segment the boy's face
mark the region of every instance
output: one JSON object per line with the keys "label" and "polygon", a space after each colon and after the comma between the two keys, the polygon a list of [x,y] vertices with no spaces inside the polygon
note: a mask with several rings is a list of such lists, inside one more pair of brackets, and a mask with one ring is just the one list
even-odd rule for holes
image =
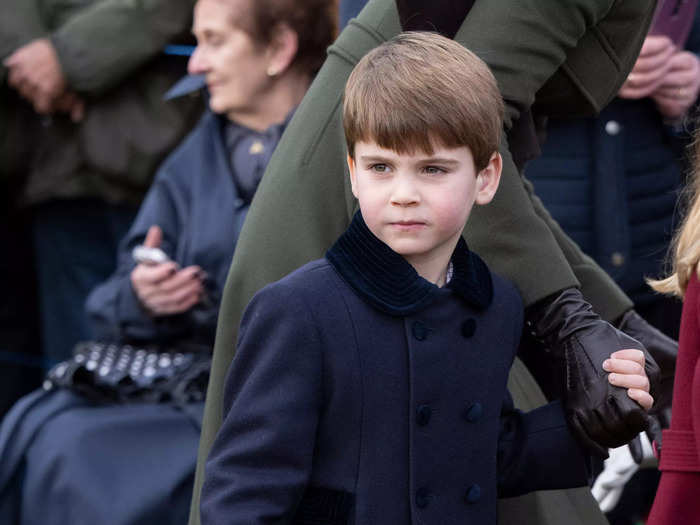
{"label": "boy's face", "polygon": [[353,195],[358,199],[363,217],[370,230],[381,240],[415,267],[424,266],[431,261],[443,261],[446,266],[468,218],[474,203],[483,204],[490,202],[498,186],[501,163],[500,154],[494,153],[486,168],[477,173],[470,149],[466,147],[452,148],[436,147],[432,155],[421,152],[402,154],[379,147],[375,142],[355,144],[354,159],[348,157]]}

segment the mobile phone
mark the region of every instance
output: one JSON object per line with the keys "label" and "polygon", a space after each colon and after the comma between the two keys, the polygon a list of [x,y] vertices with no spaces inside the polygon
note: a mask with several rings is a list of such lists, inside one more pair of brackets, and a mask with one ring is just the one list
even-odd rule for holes
{"label": "mobile phone", "polygon": [[167,254],[162,249],[155,247],[149,247],[141,245],[136,245],[132,251],[132,257],[135,262],[150,265],[160,264],[172,261]]}
{"label": "mobile phone", "polygon": [[665,35],[669,37],[678,48],[683,48],[691,30],[694,19],[694,14],[698,5],[698,0],[659,0],[657,4],[649,33],[651,35]]}

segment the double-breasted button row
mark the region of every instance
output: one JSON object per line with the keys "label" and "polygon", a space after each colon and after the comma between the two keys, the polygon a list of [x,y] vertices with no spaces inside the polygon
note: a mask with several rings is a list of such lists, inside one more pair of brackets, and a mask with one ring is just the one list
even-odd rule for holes
{"label": "double-breasted button row", "polygon": [[432,413],[432,409],[427,405],[419,405],[416,411],[416,421],[419,426],[424,426],[428,424],[430,420]]}
{"label": "double-breasted button row", "polygon": [[481,490],[479,484],[473,484],[466,490],[464,498],[466,503],[473,504],[479,501],[481,497]]}
{"label": "double-breasted button row", "polygon": [[[463,417],[466,421],[472,423],[479,421],[483,415],[483,408],[480,402],[475,402],[464,408]],[[429,405],[421,404],[416,409],[416,422],[418,426],[427,426],[432,416],[432,410]]]}
{"label": "double-breasted button row", "polygon": [[472,318],[464,320],[461,326],[461,333],[464,338],[471,338],[474,334],[476,330],[476,321]]}
{"label": "double-breasted button row", "polygon": [[[419,341],[423,341],[426,340],[431,330],[425,324],[420,321],[413,321],[411,328],[412,334],[415,339]],[[476,321],[472,318],[468,318],[461,323],[461,333],[464,338],[471,338],[474,334],[476,330]]]}
{"label": "double-breasted button row", "polygon": [[480,402],[475,402],[467,407],[464,412],[464,419],[469,422],[473,423],[478,421],[482,417],[483,413],[483,408]]}
{"label": "double-breasted button row", "polygon": [[417,490],[415,496],[415,503],[418,508],[422,509],[427,507],[429,503],[431,498],[431,494],[429,489],[422,487]]}
{"label": "double-breasted button row", "polygon": [[419,341],[424,341],[427,337],[430,330],[425,324],[419,321],[414,321],[412,325],[412,333],[415,339]]}
{"label": "double-breasted button row", "polygon": [[[429,505],[432,495],[429,489],[425,487],[417,488],[415,495],[415,505],[420,509],[424,509]],[[477,484],[471,484],[465,492],[464,497],[465,503],[472,504],[477,503],[481,497],[481,487]]]}

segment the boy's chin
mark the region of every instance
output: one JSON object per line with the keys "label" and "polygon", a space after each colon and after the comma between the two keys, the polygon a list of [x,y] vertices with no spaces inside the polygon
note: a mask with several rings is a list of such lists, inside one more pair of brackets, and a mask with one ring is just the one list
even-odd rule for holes
{"label": "boy's chin", "polygon": [[399,242],[392,241],[392,242],[385,243],[396,253],[404,257],[404,258],[419,257],[424,255],[430,251],[430,247],[426,248],[418,243],[414,242],[399,241]]}

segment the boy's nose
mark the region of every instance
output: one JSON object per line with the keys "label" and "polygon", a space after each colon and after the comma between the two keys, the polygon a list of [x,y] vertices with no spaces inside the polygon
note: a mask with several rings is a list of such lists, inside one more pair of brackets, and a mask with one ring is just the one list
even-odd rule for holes
{"label": "boy's nose", "polygon": [[391,197],[391,203],[395,206],[410,206],[418,204],[420,201],[420,195],[414,184],[407,180],[403,180],[399,177],[393,190]]}

